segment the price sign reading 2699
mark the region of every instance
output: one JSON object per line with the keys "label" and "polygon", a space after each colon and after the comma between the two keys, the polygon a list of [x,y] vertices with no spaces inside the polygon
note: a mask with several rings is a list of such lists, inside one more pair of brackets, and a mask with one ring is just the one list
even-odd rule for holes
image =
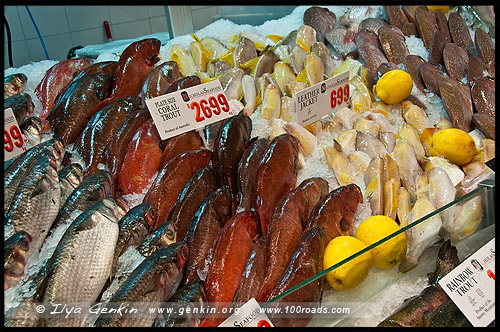
{"label": "price sign reading 2699", "polygon": [[338,88],[331,91],[330,98],[330,105],[332,109],[338,106],[340,106],[344,103],[348,104],[350,95],[349,92],[349,84],[347,83],[342,87],[338,87]]}
{"label": "price sign reading 2699", "polygon": [[211,118],[212,114],[219,115],[223,112],[229,112],[230,108],[226,96],[221,93],[215,96],[211,96],[206,99],[201,99],[198,101],[193,101],[187,104],[189,108],[195,111],[195,121],[198,123],[203,121],[207,118]]}

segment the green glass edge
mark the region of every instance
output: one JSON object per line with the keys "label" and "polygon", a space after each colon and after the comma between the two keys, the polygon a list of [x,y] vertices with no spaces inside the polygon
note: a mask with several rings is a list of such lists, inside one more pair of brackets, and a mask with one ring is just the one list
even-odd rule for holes
{"label": "green glass edge", "polygon": [[480,192],[487,189],[486,187],[481,186],[455,200],[449,203],[419,219],[382,239],[374,243],[362,250],[333,265],[327,269],[304,281],[275,297],[265,302],[261,303],[261,307],[264,307],[290,294],[304,286],[316,280],[353,259],[363,254],[381,244],[405,231],[426,220],[452,206],[455,205],[464,200],[471,197]]}

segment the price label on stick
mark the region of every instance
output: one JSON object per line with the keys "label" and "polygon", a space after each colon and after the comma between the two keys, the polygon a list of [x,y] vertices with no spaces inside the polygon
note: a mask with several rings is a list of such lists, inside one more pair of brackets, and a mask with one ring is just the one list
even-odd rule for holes
{"label": "price label on stick", "polygon": [[10,107],[4,111],[4,162],[18,156],[27,150],[22,134],[12,109]]}
{"label": "price label on stick", "polygon": [[440,280],[439,284],[446,293],[462,312],[474,327],[487,327],[495,318],[495,240],[494,238],[472,255],[467,258],[459,265]]}
{"label": "price label on stick", "polygon": [[300,125],[304,126],[320,120],[326,116],[344,107],[349,106],[350,95],[349,78],[349,72],[345,72],[329,79],[297,92],[296,99],[297,118]]}
{"label": "price label on stick", "polygon": [[151,114],[159,133],[161,139],[166,139],[192,130],[201,128],[207,125],[224,119],[234,115],[230,108],[229,104],[219,80],[216,80],[146,100],[146,104]]}

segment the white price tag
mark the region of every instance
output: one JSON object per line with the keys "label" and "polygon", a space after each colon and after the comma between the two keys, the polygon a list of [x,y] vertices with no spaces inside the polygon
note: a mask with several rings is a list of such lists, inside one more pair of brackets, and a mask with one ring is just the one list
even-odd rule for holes
{"label": "white price tag", "polygon": [[297,118],[300,125],[305,126],[314,122],[318,121],[339,109],[349,106],[350,93],[349,89],[349,72],[345,72],[300,91],[296,95]]}
{"label": "white price tag", "polygon": [[273,325],[256,300],[252,298],[241,307],[233,314],[217,327],[274,327]]}
{"label": "white price tag", "polygon": [[229,104],[219,80],[216,80],[146,100],[146,104],[151,114],[160,136],[162,140],[196,129],[201,128],[207,125],[225,119],[235,114],[230,109]]}
{"label": "white price tag", "polygon": [[439,281],[439,284],[471,323],[475,327],[487,327],[495,318],[495,239],[493,239],[475,253],[469,257]]}
{"label": "white price tag", "polygon": [[4,162],[18,156],[27,150],[26,144],[25,143],[20,129],[12,109],[8,108],[9,109],[4,110]]}

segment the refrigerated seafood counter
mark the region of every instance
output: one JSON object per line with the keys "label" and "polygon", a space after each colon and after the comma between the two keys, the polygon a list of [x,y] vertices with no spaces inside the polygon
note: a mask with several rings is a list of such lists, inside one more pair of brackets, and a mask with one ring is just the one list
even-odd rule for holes
{"label": "refrigerated seafood counter", "polygon": [[[160,38],[147,36],[110,50],[101,45],[94,57],[79,56],[61,61],[47,60],[4,70],[5,145],[4,176],[4,327],[81,326],[201,327],[230,326],[325,326],[348,327],[395,326],[494,326],[494,302],[480,302],[474,318],[452,299],[439,282],[484,247],[495,243],[495,15],[493,6],[297,6],[289,15],[257,25],[237,24],[222,18],[190,34]],[[494,291],[494,284],[468,292],[471,303]],[[494,282],[494,250],[482,263]]]}

